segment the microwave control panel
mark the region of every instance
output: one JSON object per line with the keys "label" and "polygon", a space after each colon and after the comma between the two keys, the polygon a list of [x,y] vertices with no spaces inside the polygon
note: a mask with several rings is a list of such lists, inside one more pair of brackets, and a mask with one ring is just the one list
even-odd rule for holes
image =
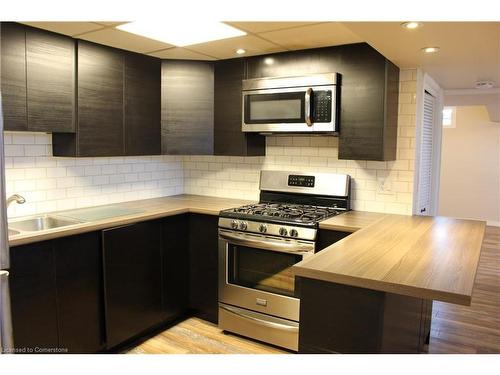
{"label": "microwave control panel", "polygon": [[313,114],[314,122],[330,122],[332,117],[332,93],[331,89],[326,91],[314,91]]}
{"label": "microwave control panel", "polygon": [[307,187],[314,187],[315,183],[315,176],[295,175],[289,175],[288,178],[288,186]]}

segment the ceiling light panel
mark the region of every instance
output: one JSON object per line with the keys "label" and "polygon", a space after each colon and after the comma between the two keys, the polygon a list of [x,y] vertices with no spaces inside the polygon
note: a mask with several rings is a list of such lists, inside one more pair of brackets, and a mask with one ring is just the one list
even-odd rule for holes
{"label": "ceiling light panel", "polygon": [[140,21],[132,22],[117,26],[120,30],[181,47],[212,41],[236,37],[246,35],[246,33],[231,26],[218,22],[196,22],[194,25],[184,21],[172,21],[170,20],[160,24],[152,22]]}

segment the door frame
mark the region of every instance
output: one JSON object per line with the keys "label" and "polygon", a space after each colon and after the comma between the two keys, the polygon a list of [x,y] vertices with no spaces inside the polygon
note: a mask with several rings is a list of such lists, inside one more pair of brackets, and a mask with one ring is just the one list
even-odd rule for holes
{"label": "door frame", "polygon": [[420,149],[421,137],[423,125],[424,97],[426,91],[436,98],[436,110],[433,123],[433,145],[432,168],[432,177],[431,186],[432,190],[431,205],[428,215],[433,216],[437,215],[439,204],[440,171],[441,161],[442,133],[442,112],[444,100],[443,95],[443,90],[439,85],[431,76],[417,68],[416,116],[416,134],[415,153],[412,215],[420,215],[418,208],[418,199],[419,193],[418,188],[419,184]]}

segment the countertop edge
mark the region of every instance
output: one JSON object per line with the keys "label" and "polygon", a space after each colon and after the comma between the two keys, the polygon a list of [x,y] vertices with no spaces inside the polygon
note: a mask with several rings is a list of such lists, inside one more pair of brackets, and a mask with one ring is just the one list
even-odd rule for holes
{"label": "countertop edge", "polygon": [[467,306],[470,306],[471,300],[471,295],[466,295],[412,286],[408,286],[403,284],[396,284],[383,281],[356,277],[321,271],[313,271],[297,266],[293,267],[295,276],[333,283],[391,293],[429,300],[434,300]]}

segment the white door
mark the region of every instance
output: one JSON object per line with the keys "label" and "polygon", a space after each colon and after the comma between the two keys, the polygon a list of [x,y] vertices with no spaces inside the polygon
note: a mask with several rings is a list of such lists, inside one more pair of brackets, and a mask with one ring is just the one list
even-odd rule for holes
{"label": "white door", "polygon": [[436,120],[436,98],[425,90],[423,104],[423,121],[420,134],[419,151],[418,180],[417,214],[422,215],[432,215],[434,210],[433,203],[433,170],[434,150],[435,146],[433,142],[434,136],[434,131]]}

